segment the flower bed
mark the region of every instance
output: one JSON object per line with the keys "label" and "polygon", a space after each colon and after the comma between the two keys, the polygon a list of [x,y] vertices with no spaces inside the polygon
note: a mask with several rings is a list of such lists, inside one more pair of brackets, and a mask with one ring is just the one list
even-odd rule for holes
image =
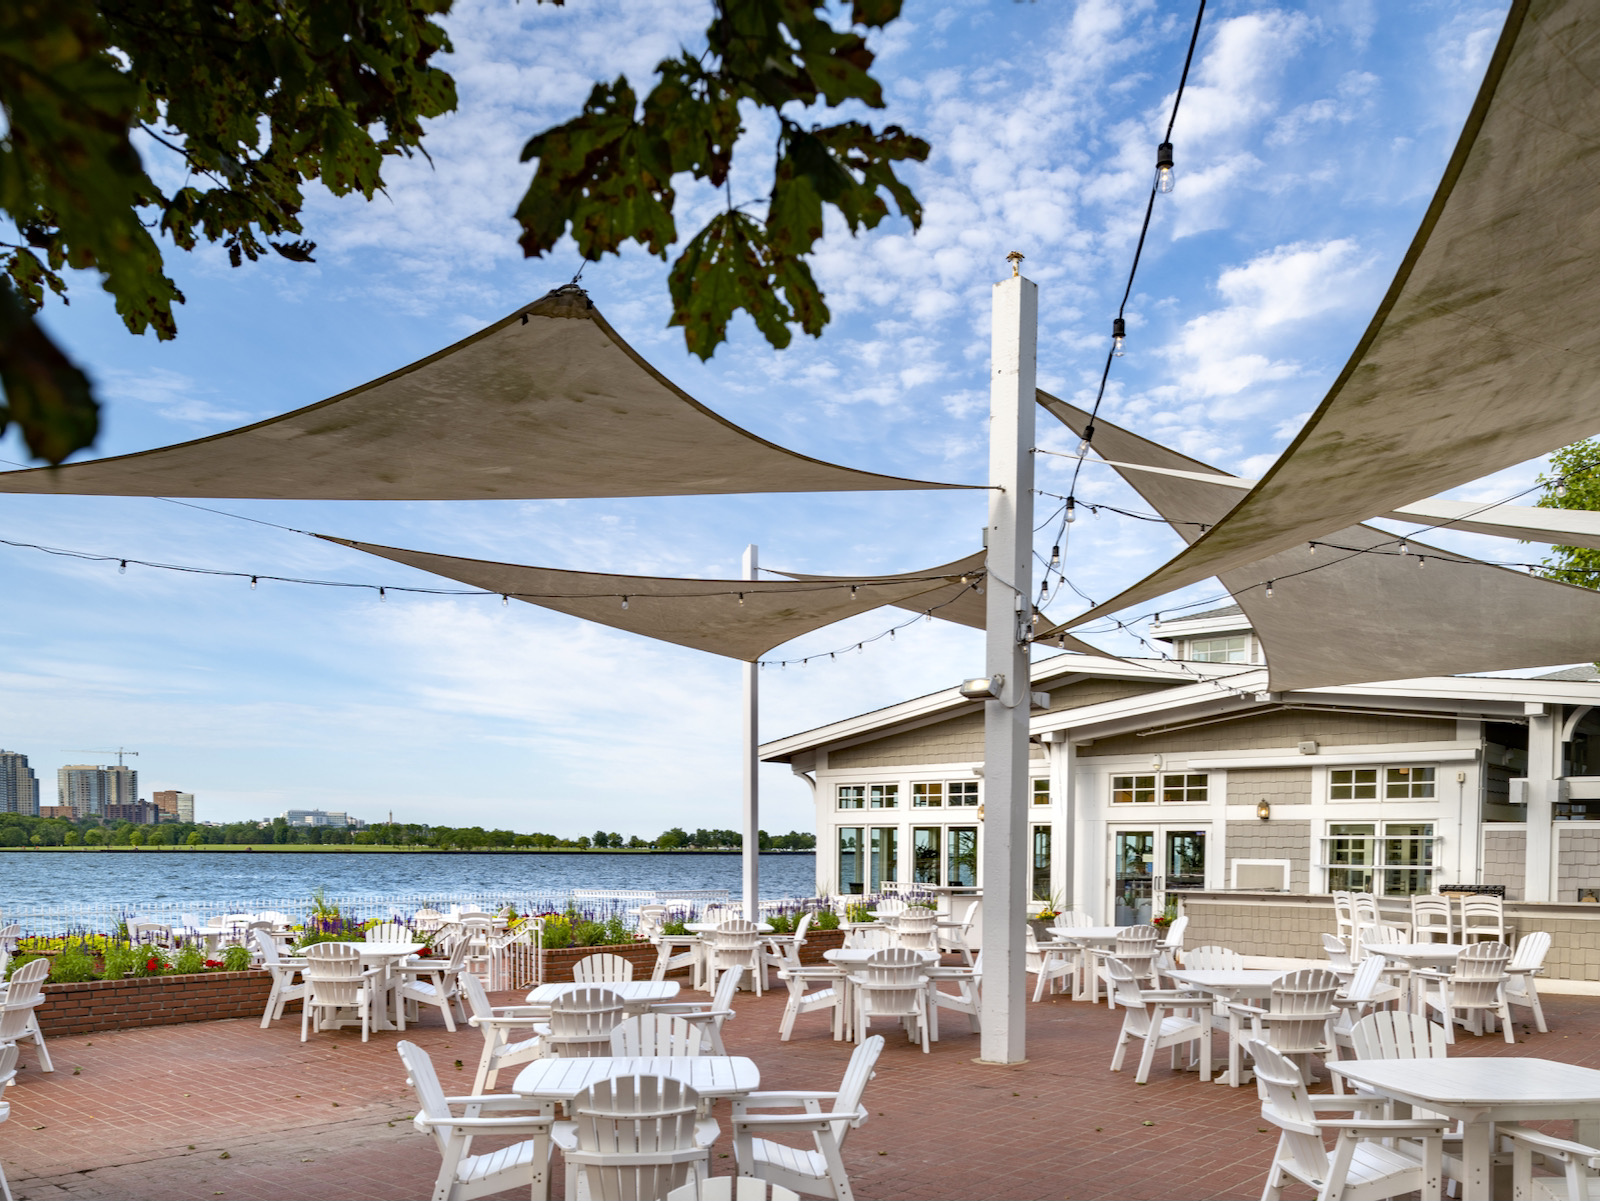
{"label": "flower bed", "polygon": [[[629,960],[634,966],[634,979],[649,979],[658,957],[657,948],[647,940],[635,942],[577,947],[547,948],[543,950],[543,980],[548,983],[563,983],[573,981],[573,966],[579,961],[594,954],[614,954]],[[844,930],[808,931],[806,943],[801,949],[801,962],[806,965],[819,965],[827,963],[822,954],[826,951],[843,947]],[[685,966],[667,974],[671,978],[688,977],[689,969]]]}
{"label": "flower bed", "polygon": [[210,972],[194,975],[165,975],[44,985],[45,1002],[36,1011],[46,1037],[95,1033],[140,1027],[229,1018],[261,1018],[271,987],[270,974],[260,969],[238,972]]}

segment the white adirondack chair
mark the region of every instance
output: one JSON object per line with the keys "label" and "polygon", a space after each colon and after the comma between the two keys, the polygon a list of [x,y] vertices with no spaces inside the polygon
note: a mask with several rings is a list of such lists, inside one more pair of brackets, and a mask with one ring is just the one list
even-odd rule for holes
{"label": "white adirondack chair", "polygon": [[[1501,942],[1478,942],[1466,945],[1456,961],[1455,970],[1447,973],[1434,969],[1419,969],[1412,975],[1423,990],[1424,1011],[1431,1007],[1440,1010],[1448,1041],[1454,1042],[1453,1026],[1459,1020],[1477,1036],[1484,1032],[1483,1022],[1499,1017],[1506,1043],[1515,1043],[1504,986],[1511,950]],[[1457,1019],[1456,1011],[1464,1011],[1464,1017]]]}
{"label": "white adirondack chair", "polygon": [[[740,1175],[758,1178],[808,1196],[832,1197],[837,1201],[853,1201],[854,1197],[842,1157],[842,1148],[850,1130],[864,1124],[869,1114],[860,1101],[884,1045],[883,1036],[871,1036],[856,1047],[837,1092],[757,1092],[733,1101],[733,1130],[734,1154]],[[800,1148],[761,1137],[770,1134],[801,1135],[811,1133],[815,1149]],[[789,1114],[752,1114],[750,1110],[774,1108],[801,1109],[805,1112]]]}
{"label": "white adirondack chair", "polygon": [[1393,924],[1378,923],[1358,927],[1360,938],[1360,952],[1363,959],[1375,950],[1387,945],[1401,944],[1409,941],[1409,936],[1405,928]]}
{"label": "white adirondack chair", "polygon": [[632,962],[624,957],[608,953],[589,955],[573,965],[573,980],[580,983],[593,984],[623,983],[632,981],[634,968]]}
{"label": "white adirondack chair", "polygon": [[933,951],[937,949],[936,913],[921,906],[913,906],[905,909],[896,920],[894,932],[896,945],[914,950]]}
{"label": "white adirondack chair", "polygon": [[171,925],[145,920],[134,920],[127,923],[129,941],[136,945],[147,945],[170,949],[177,945]]}
{"label": "white adirondack chair", "polygon": [[[940,1007],[967,1015],[971,1032],[980,1033],[981,984],[982,978],[982,952],[980,951],[971,966],[951,966],[935,965],[925,969],[928,979],[928,1016],[931,1040],[937,1041],[940,1036]],[[954,982],[960,991],[955,994],[946,993],[939,987],[940,982]]]}
{"label": "white adirondack chair", "polygon": [[1080,974],[1084,971],[1085,953],[1082,947],[1073,943],[1053,944],[1039,944],[1031,926],[1027,929],[1029,937],[1025,945],[1030,968],[1037,974],[1032,1001],[1041,1002],[1046,994],[1060,991],[1061,982],[1070,981],[1069,989],[1076,997],[1081,989]]}
{"label": "white adirondack chair", "polygon": [[368,1041],[376,1009],[384,1001],[379,992],[382,976],[381,967],[363,968],[362,959],[354,946],[340,942],[312,944],[304,953],[306,964],[302,972],[307,985],[307,994],[302,999],[302,1042],[306,1041],[310,1029],[322,1030],[326,1022],[337,1018],[339,1009],[354,1010],[361,1025],[363,1043]]}
{"label": "white adirondack chair", "polygon": [[1072,909],[1059,913],[1052,923],[1052,928],[1058,930],[1085,928],[1091,927],[1096,924],[1091,914],[1086,911]]}
{"label": "white adirondack chair", "polygon": [[702,1030],[681,1017],[667,1014],[648,1013],[627,1018],[613,1029],[610,1035],[611,1055],[618,1057],[646,1058],[667,1057],[693,1057],[703,1054]]}
{"label": "white adirondack chair", "polygon": [[1131,966],[1114,956],[1106,958],[1105,965],[1111,984],[1125,1013],[1110,1067],[1111,1071],[1121,1071],[1129,1042],[1138,1039],[1144,1044],[1135,1080],[1139,1084],[1146,1083],[1157,1049],[1171,1048],[1173,1069],[1177,1070],[1177,1047],[1198,1043],[1201,1078],[1209,1081],[1211,1062],[1211,1001],[1208,996],[1191,992],[1142,989]]}
{"label": "white adirondack chair", "polygon": [[759,930],[755,923],[741,918],[731,918],[720,923],[717,929],[708,935],[707,964],[710,984],[714,992],[721,973],[733,968],[742,968],[750,979],[757,998],[763,994],[765,972]]}
{"label": "white adirondack chair", "polygon": [[1105,964],[1107,957],[1115,956],[1134,972],[1135,978],[1147,982],[1151,988],[1159,988],[1156,960],[1158,955],[1157,946],[1160,936],[1160,930],[1152,925],[1144,924],[1127,927],[1118,935],[1114,945],[1109,951],[1090,952],[1100,960],[1099,977],[1107,982],[1107,1004],[1112,1010],[1116,1007],[1115,991]]}
{"label": "white adirondack chair", "polygon": [[1543,963],[1551,944],[1551,935],[1545,931],[1531,931],[1518,940],[1515,952],[1506,969],[1507,974],[1503,986],[1503,995],[1508,1004],[1529,1006],[1532,1010],[1537,1031],[1548,1032],[1537,990],[1535,977],[1543,971]]}
{"label": "white adirondack chair", "polygon": [[368,929],[364,935],[364,940],[369,943],[403,943],[408,944],[417,941],[411,930],[403,924],[394,922],[385,922]]}
{"label": "white adirondack chair", "polygon": [[702,1031],[703,1041],[713,1055],[722,1056],[726,1055],[721,1033],[724,1022],[736,1015],[732,1003],[740,985],[743,968],[732,968],[723,972],[710,1003],[682,1002],[669,1002],[653,1004],[650,1008],[652,1012],[682,1017]]}
{"label": "white adirondack chair", "polygon": [[662,927],[668,919],[671,910],[666,904],[653,903],[640,906],[637,916],[636,931],[638,935],[654,942]]}
{"label": "white adirondack chair", "polygon": [[1352,894],[1347,891],[1332,891],[1332,897],[1336,926],[1336,935],[1344,944],[1347,950],[1351,948],[1354,935],[1354,916]]}
{"label": "white adirondack chair", "polygon": [[[1600,1149],[1513,1124],[1496,1124],[1496,1137],[1509,1142],[1512,1154],[1513,1197],[1518,1201],[1587,1201],[1600,1196]],[[1533,1172],[1536,1162],[1553,1169],[1560,1174],[1552,1176],[1535,1176]]]}
{"label": "white adirondack chair", "polygon": [[752,1177],[734,1176],[722,1176],[684,1185],[667,1194],[667,1201],[799,1201],[799,1195],[791,1190]]}
{"label": "white adirondack chair", "polygon": [[1463,896],[1460,901],[1461,928],[1461,940],[1464,944],[1481,940],[1501,942],[1509,945],[1510,941],[1504,917],[1503,901],[1499,896]]}
{"label": "white adirondack chair", "polygon": [[715,1121],[696,1119],[702,1102],[696,1090],[678,1080],[660,1076],[624,1075],[598,1081],[567,1104],[575,1120],[557,1125],[553,1139],[562,1150],[566,1168],[566,1197],[577,1199],[585,1192],[590,1201],[640,1201],[660,1197],[686,1183],[692,1171],[699,1178],[709,1177],[709,1150],[720,1132]]}
{"label": "white adirondack chair", "polygon": [[565,993],[551,1004],[549,1016],[549,1033],[546,1037],[547,1054],[566,1058],[611,1056],[610,1033],[625,1017],[624,1002],[616,993],[601,986],[590,986]]}
{"label": "white adirondack chair", "polygon": [[[17,1044],[13,1043],[0,1047],[0,1098],[3,1098],[5,1088],[15,1081],[16,1066],[19,1050]],[[4,1201],[14,1201],[2,1166],[0,1168],[0,1193],[3,1193]],[[10,1103],[0,1099],[0,1124],[9,1119]]]}
{"label": "white adirondack chair", "polygon": [[1157,940],[1157,972],[1165,972],[1176,968],[1183,952],[1189,916],[1181,913],[1168,927],[1164,937]]}
{"label": "white adirondack chair", "polygon": [[[1416,1190],[1424,1201],[1440,1201],[1443,1173],[1442,1140],[1446,1123],[1442,1120],[1394,1120],[1367,1116],[1363,1099],[1352,1096],[1310,1096],[1295,1064],[1262,1040],[1250,1040],[1262,1103],[1261,1116],[1281,1131],[1262,1201],[1279,1201],[1286,1176],[1316,1191],[1320,1201],[1376,1201]],[[1337,1131],[1337,1141],[1331,1157],[1323,1141],[1324,1131]],[[1349,1116],[1330,1119],[1319,1116],[1318,1110],[1350,1110]]]}
{"label": "white adirondack chair", "polygon": [[[1310,1056],[1315,1055],[1330,1056],[1334,1053],[1329,1026],[1339,1013],[1332,1002],[1340,987],[1340,979],[1326,969],[1312,968],[1288,973],[1273,982],[1268,1007],[1235,1003],[1228,1005],[1230,1021],[1230,1068],[1235,1068],[1233,1048],[1260,1042],[1298,1063],[1303,1077],[1310,1077]],[[1235,1072],[1233,1081],[1240,1084],[1239,1074]]]}
{"label": "white adirondack chair", "polygon": [[1436,895],[1416,894],[1411,897],[1412,927],[1413,941],[1420,943],[1438,941],[1449,943],[1454,941],[1453,907],[1450,898]]}
{"label": "white adirondack chair", "polygon": [[[1366,957],[1355,970],[1349,982],[1332,1000],[1339,1012],[1331,1027],[1332,1038],[1331,1055],[1337,1059],[1340,1046],[1352,1047],[1351,1034],[1355,1025],[1378,1006],[1398,999],[1401,994],[1399,989],[1385,984],[1382,978],[1387,964],[1380,955]],[[1336,1079],[1335,1090],[1339,1087]]]}
{"label": "white adirondack chair", "polygon": [[929,1053],[929,1026],[927,1010],[927,981],[923,959],[919,953],[903,948],[891,947],[875,952],[860,970],[849,975],[855,1001],[853,1024],[854,1038],[859,1042],[867,1036],[873,1017],[897,1020],[903,1024],[911,1042],[920,1041],[924,1053]]}
{"label": "white adirondack chair", "polygon": [[484,1038],[484,1046],[472,1089],[475,1095],[495,1086],[500,1069],[523,1064],[542,1057],[545,1049],[541,1033],[548,1031],[548,1006],[493,1006],[480,980],[469,972],[461,978],[460,987],[469,1011],[467,1023],[479,1029]]}
{"label": "white adirondack chair", "polygon": [[[1443,1028],[1420,1014],[1397,1010],[1380,1010],[1363,1018],[1351,1029],[1349,1041],[1356,1059],[1402,1060],[1407,1059],[1442,1059],[1448,1057],[1448,1045]],[[1380,1108],[1383,1116],[1392,1116],[1394,1105],[1392,1099],[1376,1093],[1366,1085],[1357,1085],[1355,1090]],[[1444,1120],[1443,1116],[1428,1110],[1414,1110],[1414,1116]],[[1459,1128],[1446,1135],[1447,1145],[1460,1146]],[[1335,1076],[1335,1092],[1342,1092],[1342,1080]]]}
{"label": "white adirondack chair", "polygon": [[[433,1201],[466,1201],[512,1189],[526,1190],[532,1201],[545,1201],[549,1194],[552,1118],[528,1112],[533,1104],[521,1096],[488,1096],[446,1097],[427,1053],[411,1042],[402,1040],[397,1046],[421,1108],[413,1120],[417,1131],[432,1134],[442,1159],[432,1194]],[[474,1136],[519,1136],[530,1136],[505,1148],[477,1155],[469,1154]]]}
{"label": "white adirondack chair", "polygon": [[24,1038],[30,1039],[38,1050],[41,1071],[52,1072],[53,1066],[35,1011],[45,1000],[42,990],[50,965],[50,959],[41,958],[24,963],[12,976],[0,1008],[0,1046],[14,1045]]}
{"label": "white adirondack chair", "polygon": [[263,966],[270,974],[272,983],[260,1028],[267,1029],[272,1021],[281,1018],[286,1004],[292,1000],[304,1000],[307,993],[307,986],[304,981],[296,982],[296,977],[302,973],[306,963],[303,958],[289,958],[281,955],[276,941],[270,930],[256,929],[253,934]]}
{"label": "white adirondack chair", "polygon": [[1198,971],[1227,970],[1242,970],[1244,965],[1242,956],[1232,949],[1215,946],[1205,946],[1184,951],[1182,964],[1186,969]]}
{"label": "white adirondack chair", "polygon": [[1344,974],[1354,970],[1349,949],[1344,940],[1334,934],[1325,933],[1320,936],[1330,969],[1339,974]]}
{"label": "white adirondack chair", "polygon": [[400,1029],[405,1030],[407,1005],[431,1005],[439,1008],[448,1030],[455,1031],[454,1011],[459,1011],[463,1021],[466,1017],[460,998],[460,980],[467,975],[476,975],[465,970],[471,950],[469,943],[463,939],[453,945],[448,959],[412,959],[392,965]]}
{"label": "white adirondack chair", "polygon": [[959,925],[952,927],[939,927],[937,935],[938,946],[941,951],[959,954],[962,958],[964,963],[970,965],[974,959],[970,943],[971,931],[976,919],[976,914],[981,902],[974,900],[966,906]]}
{"label": "white adirondack chair", "polygon": [[[808,966],[801,964],[798,948],[804,943],[800,942],[783,945],[784,954],[777,963],[779,980],[788,988],[788,996],[780,1023],[780,1041],[791,1040],[796,1018],[807,1013],[829,1011],[833,1038],[838,1041],[844,1037],[845,1020],[843,992],[844,969],[830,964]],[[807,913],[796,932],[803,934],[812,917]],[[822,985],[808,993],[805,989],[812,984]]]}
{"label": "white adirondack chair", "polygon": [[886,925],[873,923],[863,926],[858,926],[847,931],[844,942],[846,949],[861,949],[880,950],[897,945],[894,929]]}

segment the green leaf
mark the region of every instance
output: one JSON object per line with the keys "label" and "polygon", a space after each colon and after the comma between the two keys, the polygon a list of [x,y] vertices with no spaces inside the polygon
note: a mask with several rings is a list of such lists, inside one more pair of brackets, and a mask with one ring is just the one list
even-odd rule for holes
{"label": "green leaf", "polygon": [[93,399],[88,379],[47,336],[7,283],[0,282],[0,386],[4,391],[6,405],[0,407],[0,433],[10,421],[18,425],[31,454],[52,464],[61,463],[69,454],[92,443],[98,429],[98,406]]}

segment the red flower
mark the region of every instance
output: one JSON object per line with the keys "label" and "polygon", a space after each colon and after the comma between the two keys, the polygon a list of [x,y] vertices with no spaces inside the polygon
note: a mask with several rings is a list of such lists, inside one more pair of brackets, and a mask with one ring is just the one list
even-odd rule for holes
{"label": "red flower", "polygon": [[158,972],[161,967],[161,961],[153,957],[148,960],[146,965],[147,971],[153,974]]}
{"label": "red flower", "polygon": [[208,968],[216,968],[224,966],[223,961],[212,959],[208,959],[204,961],[204,966]]}

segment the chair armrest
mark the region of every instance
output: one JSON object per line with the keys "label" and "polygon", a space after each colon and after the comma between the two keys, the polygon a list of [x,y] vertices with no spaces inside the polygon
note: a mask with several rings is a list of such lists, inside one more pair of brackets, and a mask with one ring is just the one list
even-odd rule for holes
{"label": "chair armrest", "polygon": [[506,1017],[496,1016],[485,1018],[473,1015],[467,1019],[469,1025],[480,1028],[498,1026],[506,1026],[530,1028],[536,1025],[543,1025],[548,1024],[544,1018],[531,1016],[527,1017]]}
{"label": "chair armrest", "polygon": [[1437,969],[1428,968],[1414,969],[1412,974],[1417,977],[1435,981],[1445,981],[1453,979],[1453,973],[1443,972]]}
{"label": "chair armrest", "polygon": [[1600,1156],[1600,1148],[1563,1139],[1519,1125],[1496,1123],[1495,1128],[1496,1135],[1526,1143],[1536,1149],[1573,1157],[1592,1160]]}
{"label": "chair armrest", "polygon": [[808,1101],[817,1101],[833,1099],[839,1096],[836,1092],[788,1091],[754,1092],[738,1100],[738,1104],[744,1107],[788,1107],[801,1105]]}
{"label": "chair armrest", "polygon": [[837,1121],[847,1121],[855,1125],[865,1121],[868,1115],[863,1107],[851,1112],[834,1111],[822,1114],[789,1114],[733,1117],[732,1121],[736,1130],[754,1128],[780,1129],[794,1132],[819,1131],[829,1128]]}
{"label": "chair armrest", "polygon": [[460,1106],[471,1105],[484,1109],[525,1109],[535,1108],[539,1103],[527,1097],[516,1094],[482,1094],[478,1095],[450,1096],[444,1098],[448,1104]]}
{"label": "chair armrest", "polygon": [[1176,1001],[1187,1002],[1203,1002],[1209,1005],[1211,999],[1207,995],[1192,990],[1176,989],[1163,990],[1141,989],[1141,996],[1146,1000],[1164,1003]]}
{"label": "chair armrest", "polygon": [[1454,1123],[1449,1120],[1425,1120],[1411,1119],[1407,1120],[1357,1118],[1348,1120],[1317,1120],[1315,1126],[1325,1129],[1388,1135],[1409,1133],[1416,1134],[1432,1133],[1442,1137],[1447,1129],[1453,1128]]}
{"label": "chair armrest", "polygon": [[418,1130],[441,1127],[455,1127],[486,1133],[548,1133],[553,1123],[553,1118],[536,1115],[525,1115],[514,1117],[486,1118],[474,1118],[456,1117],[433,1119],[419,1113],[412,1121]]}
{"label": "chair armrest", "polygon": [[1237,1013],[1243,1015],[1268,1015],[1269,1011],[1258,1006],[1235,1002],[1229,1003],[1227,1007],[1230,1013]]}
{"label": "chair armrest", "polygon": [[681,1014],[677,1015],[692,1023],[698,1020],[716,1018],[731,1018],[736,1016],[735,1011],[731,1009],[719,1009],[717,1010],[707,1010]]}

